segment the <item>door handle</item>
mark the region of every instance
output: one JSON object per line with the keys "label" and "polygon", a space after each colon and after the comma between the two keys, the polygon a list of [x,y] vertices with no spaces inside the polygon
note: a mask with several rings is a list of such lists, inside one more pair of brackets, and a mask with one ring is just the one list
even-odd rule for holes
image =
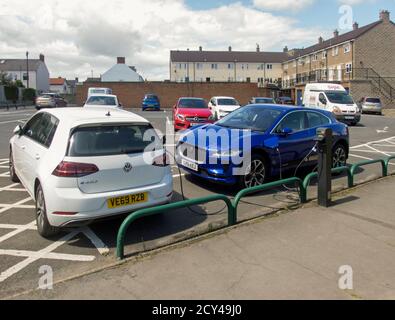
{"label": "door handle", "polygon": [[24,150],[26,149],[26,146],[21,146],[21,149]]}
{"label": "door handle", "polygon": [[40,158],[41,158],[39,154],[36,154],[35,157],[36,160],[40,160]]}

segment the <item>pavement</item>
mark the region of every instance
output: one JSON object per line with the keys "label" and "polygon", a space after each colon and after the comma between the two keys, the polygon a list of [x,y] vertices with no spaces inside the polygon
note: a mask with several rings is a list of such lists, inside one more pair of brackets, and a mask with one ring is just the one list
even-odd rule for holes
{"label": "pavement", "polygon": [[[110,220],[99,221],[85,228],[65,230],[63,234],[50,240],[44,240],[37,233],[34,221],[34,203],[22,185],[12,183],[9,178],[8,167],[8,142],[13,130],[18,123],[24,123],[36,110],[27,108],[20,110],[0,111],[0,298],[11,296],[36,287],[41,275],[39,271],[42,266],[49,265],[55,270],[54,280],[59,281],[111,265],[115,258],[115,239],[119,227],[125,217],[121,216]],[[222,227],[226,224],[227,216],[222,203],[213,203],[197,207],[193,211],[186,209],[147,218],[138,221],[132,225],[127,234],[125,252],[129,256],[166,246]],[[362,160],[380,158],[395,154],[395,120],[384,116],[364,115],[360,125],[350,128],[351,136],[351,152],[349,162],[354,163]],[[299,206],[297,192],[285,191],[284,187],[245,198],[241,204],[239,210],[239,219],[243,221],[274,213],[283,208]],[[180,178],[182,179],[186,198],[193,198],[220,193],[233,198],[236,192],[232,188],[215,185],[191,177],[173,167],[174,187],[175,195],[173,201],[181,200]],[[154,127],[164,132],[171,121],[171,111],[157,112],[144,112],[133,110],[151,121]],[[369,181],[381,175],[379,164],[365,167],[357,173],[356,183]],[[334,190],[340,190],[346,186],[347,179],[343,176],[338,176],[334,181]],[[310,198],[315,196],[314,180],[309,192]],[[394,160],[391,172],[395,170]],[[168,139],[170,149],[172,141]]]}
{"label": "pavement", "polygon": [[[390,177],[338,195],[332,208],[322,208],[313,203],[295,211],[249,222],[234,228],[168,249],[157,251],[147,255],[141,260],[136,259],[92,274],[88,274],[66,282],[55,284],[53,290],[39,290],[22,295],[16,299],[189,299],[342,299],[395,299],[395,218],[393,192],[387,192],[395,189],[395,177]],[[346,290],[339,288],[343,267],[348,273],[350,287]]]}

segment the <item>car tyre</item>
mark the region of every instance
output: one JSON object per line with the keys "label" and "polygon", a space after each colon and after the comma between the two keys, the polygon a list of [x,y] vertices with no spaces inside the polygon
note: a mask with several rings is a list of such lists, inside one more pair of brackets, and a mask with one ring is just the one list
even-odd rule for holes
{"label": "car tyre", "polygon": [[334,148],[332,154],[332,168],[336,168],[346,166],[347,164],[347,152],[346,147],[342,144],[336,144]]}
{"label": "car tyre", "polygon": [[239,187],[243,189],[250,188],[265,184],[268,178],[268,167],[267,162],[265,158],[259,155],[253,155],[251,158],[251,162],[248,166],[244,175],[240,176],[239,181]]}
{"label": "car tyre", "polygon": [[42,237],[46,238],[50,238],[58,234],[59,232],[59,228],[58,228],[51,226],[48,220],[47,216],[45,200],[44,194],[41,185],[38,185],[36,192],[36,223],[38,232]]}
{"label": "car tyre", "polygon": [[19,183],[20,181],[15,171],[15,168],[14,163],[12,150],[10,148],[9,161],[9,167],[10,177],[12,182]]}

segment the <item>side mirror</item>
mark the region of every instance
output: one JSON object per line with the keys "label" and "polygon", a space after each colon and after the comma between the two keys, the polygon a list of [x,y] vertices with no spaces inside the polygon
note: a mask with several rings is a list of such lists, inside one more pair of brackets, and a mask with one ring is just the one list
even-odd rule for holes
{"label": "side mirror", "polygon": [[163,145],[166,145],[167,140],[165,134],[162,138],[162,141]]}
{"label": "side mirror", "polygon": [[289,128],[284,128],[282,129],[278,131],[280,132],[278,132],[280,136],[285,136],[283,137],[291,135],[293,132],[293,130]]}
{"label": "side mirror", "polygon": [[327,100],[325,98],[321,98],[323,99],[320,99],[320,102],[325,105],[327,105]]}
{"label": "side mirror", "polygon": [[14,135],[21,135],[23,130],[21,125],[17,125],[13,131]]}

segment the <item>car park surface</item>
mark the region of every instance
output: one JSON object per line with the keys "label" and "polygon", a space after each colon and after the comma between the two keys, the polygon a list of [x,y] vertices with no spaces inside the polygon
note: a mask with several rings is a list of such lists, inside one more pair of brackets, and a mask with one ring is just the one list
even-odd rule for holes
{"label": "car park surface", "polygon": [[[19,184],[10,181],[8,166],[8,153],[9,139],[15,126],[29,118],[35,111],[30,109],[6,112],[0,110],[0,265],[0,297],[5,297],[29,289],[37,288],[41,275],[38,270],[44,265],[49,265],[53,268],[55,281],[73,277],[84,272],[108,265],[114,261],[114,251],[116,234],[124,216],[109,220],[99,221],[87,227],[73,228],[50,240],[42,239],[37,233],[35,225],[34,202],[24,188]],[[127,234],[125,251],[130,254],[155,248],[196,235],[208,229],[214,229],[224,225],[226,221],[226,213],[222,204],[215,203],[197,207],[192,210],[186,209],[167,214],[145,218],[132,225]],[[368,159],[375,159],[395,154],[395,132],[394,119],[372,115],[363,115],[361,123],[350,129],[350,164]],[[278,192],[274,190],[250,197],[241,203],[239,217],[244,220],[275,211],[280,207],[296,205],[298,194],[279,187]],[[195,198],[220,193],[233,197],[235,193],[232,188],[211,184],[187,175],[173,164],[172,171],[174,182],[174,202],[182,199],[180,180],[182,178],[185,198]],[[172,109],[157,113],[133,111],[148,119],[155,128],[165,132],[166,126],[172,128]],[[358,174],[357,180],[365,180],[379,175],[381,170],[379,166],[373,165],[367,167]],[[346,184],[347,179],[341,176],[334,181],[335,188]],[[173,150],[176,139],[170,134],[167,139],[169,151]]]}

